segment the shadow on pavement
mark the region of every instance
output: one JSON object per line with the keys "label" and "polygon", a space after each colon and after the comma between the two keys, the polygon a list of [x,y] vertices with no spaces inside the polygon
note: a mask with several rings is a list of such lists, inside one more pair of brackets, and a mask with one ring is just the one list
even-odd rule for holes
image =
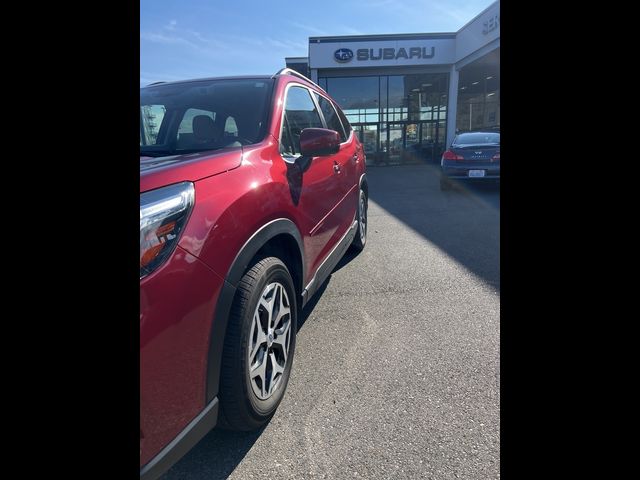
{"label": "shadow on pavement", "polygon": [[[213,480],[222,480],[227,479],[251,449],[266,427],[266,425],[255,432],[237,432],[225,430],[218,428],[211,431],[189,452],[160,479],[164,480],[202,479]],[[321,298],[331,280],[331,274],[324,282],[299,315],[297,332],[299,332]],[[334,272],[345,265],[358,255],[349,251],[336,267]],[[195,478],[193,472],[197,472]]]}
{"label": "shadow on pavement", "polygon": [[322,297],[330,282],[333,274],[348,264],[361,253],[356,251],[354,251],[350,247],[334,268],[328,277],[321,285],[317,291],[305,306],[298,318],[298,325],[297,332],[299,332],[313,311],[318,302]]}
{"label": "shadow on pavement", "polygon": [[362,252],[359,252],[350,248],[347,251],[344,255],[340,260],[334,269],[333,268],[332,274],[338,271],[344,267],[348,264],[360,254]]}
{"label": "shadow on pavement", "polygon": [[298,317],[297,332],[300,331],[318,303],[331,280],[331,274],[321,285],[317,291],[305,306],[301,312]]}
{"label": "shadow on pavement", "polygon": [[163,476],[161,480],[180,480],[193,479],[222,480],[227,478],[246,455],[263,432],[266,426],[254,432],[237,432],[215,429],[207,434],[200,442]]}
{"label": "shadow on pavement", "polygon": [[[440,165],[419,165],[369,168],[367,172],[370,200],[421,235],[463,266],[499,291],[500,287],[500,185],[484,183],[459,183],[450,191],[440,191]],[[376,228],[370,203],[369,212],[369,228]]]}

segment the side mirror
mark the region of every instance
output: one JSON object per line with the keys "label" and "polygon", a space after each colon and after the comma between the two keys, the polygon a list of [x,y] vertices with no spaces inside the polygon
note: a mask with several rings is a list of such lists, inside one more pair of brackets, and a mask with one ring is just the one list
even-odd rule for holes
{"label": "side mirror", "polygon": [[309,157],[326,156],[339,152],[340,138],[338,132],[332,130],[320,128],[306,128],[301,131],[300,138],[300,149],[303,157]]}

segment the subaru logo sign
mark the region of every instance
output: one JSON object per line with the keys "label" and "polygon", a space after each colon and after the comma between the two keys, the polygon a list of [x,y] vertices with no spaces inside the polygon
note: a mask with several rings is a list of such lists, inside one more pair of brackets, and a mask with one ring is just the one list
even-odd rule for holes
{"label": "subaru logo sign", "polygon": [[345,48],[340,48],[334,52],[334,57],[337,62],[342,63],[346,63],[351,61],[354,55],[352,50]]}

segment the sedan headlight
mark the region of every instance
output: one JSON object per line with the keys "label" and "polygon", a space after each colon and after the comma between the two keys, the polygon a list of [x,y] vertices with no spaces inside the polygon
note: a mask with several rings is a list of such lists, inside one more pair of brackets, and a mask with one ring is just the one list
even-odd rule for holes
{"label": "sedan headlight", "polygon": [[165,262],[174,250],[178,242],[180,235],[186,224],[194,204],[195,192],[193,182],[183,182],[140,194],[140,279],[152,272]]}

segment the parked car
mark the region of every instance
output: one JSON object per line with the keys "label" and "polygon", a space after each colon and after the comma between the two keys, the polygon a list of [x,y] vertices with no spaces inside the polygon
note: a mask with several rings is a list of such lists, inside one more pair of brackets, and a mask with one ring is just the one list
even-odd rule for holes
{"label": "parked car", "polygon": [[441,159],[441,170],[440,186],[441,190],[446,190],[452,187],[452,180],[459,181],[500,181],[500,132],[467,132],[456,134],[449,149],[444,152]]}
{"label": "parked car", "polygon": [[295,352],[297,323],[301,310],[326,279],[349,247],[359,251],[366,245],[368,192],[364,151],[340,107],[318,85],[292,70],[284,69],[272,76],[220,78],[153,84],[140,90],[140,477],[155,480],[218,423],[235,430],[254,430],[269,421],[282,399],[290,377]]}

